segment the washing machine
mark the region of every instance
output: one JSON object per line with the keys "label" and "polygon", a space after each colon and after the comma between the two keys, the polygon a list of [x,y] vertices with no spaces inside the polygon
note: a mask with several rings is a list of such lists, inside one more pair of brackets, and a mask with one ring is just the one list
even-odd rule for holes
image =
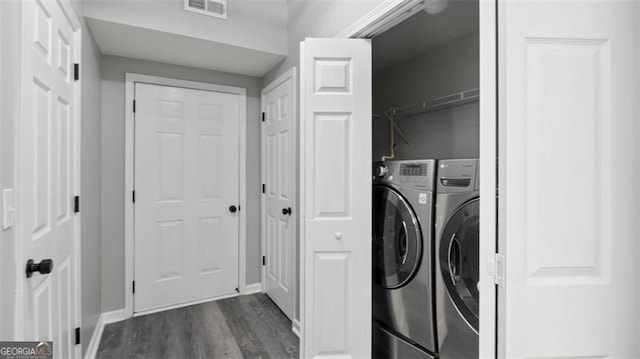
{"label": "washing machine", "polygon": [[479,163],[478,159],[462,159],[460,160],[440,160],[438,164],[435,217],[436,297],[436,311],[439,355],[441,359],[478,358],[479,294],[478,290],[479,268],[479,181],[478,177]]}
{"label": "washing machine", "polygon": [[434,317],[434,298],[433,223],[434,213],[436,160],[415,160],[411,161],[387,161],[374,163],[373,190],[373,282],[372,294],[373,326],[373,358],[435,358],[437,353]]}

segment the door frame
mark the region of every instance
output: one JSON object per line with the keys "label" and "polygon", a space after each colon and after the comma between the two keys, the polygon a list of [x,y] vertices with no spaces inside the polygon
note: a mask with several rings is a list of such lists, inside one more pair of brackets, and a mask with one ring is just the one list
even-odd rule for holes
{"label": "door frame", "polygon": [[[498,250],[498,198],[497,194],[498,184],[498,83],[497,78],[498,58],[497,54],[498,34],[497,16],[498,0],[479,0],[480,25],[479,30],[480,52],[479,60],[480,74],[480,135],[480,196],[486,200],[480,200],[480,216],[481,220],[480,239],[480,273],[484,273],[480,281],[480,316],[479,357],[483,358],[496,357],[498,339],[497,335],[498,325],[498,318],[504,311],[497,311],[497,295],[498,287],[495,283],[495,255]],[[337,35],[336,38],[373,38],[421,10],[420,0],[386,0]]]}
{"label": "door frame", "polygon": [[[291,201],[295,208],[301,208],[298,193],[299,188],[298,167],[300,155],[299,147],[298,118],[298,96],[297,71],[295,66],[271,82],[261,90],[261,112],[265,114],[265,94],[273,90],[291,78],[293,84],[292,95],[292,105],[293,111],[291,115],[292,121],[292,126],[291,130],[294,150],[294,157],[292,169],[292,174],[295,178],[293,182],[294,186],[291,196]],[[291,293],[293,306],[292,319],[292,331],[299,336],[300,332],[300,316],[296,309],[298,305],[299,299],[297,275],[299,276],[298,256],[300,247],[299,243],[298,222],[298,216],[290,216],[290,220],[293,221],[293,228],[294,242],[290,253],[289,253],[292,265],[290,269],[293,283]],[[261,258],[266,255],[266,197],[264,193],[261,193],[261,212],[260,216],[261,228],[260,232]],[[266,183],[266,156],[265,123],[261,122],[260,132],[261,144],[261,185]],[[261,264],[261,281],[263,292],[266,292],[265,280],[266,276],[265,266]]]}
{"label": "door frame", "polygon": [[[20,102],[18,106],[19,120],[14,122],[14,151],[14,185],[15,191],[14,234],[13,241],[16,258],[16,291],[14,309],[14,340],[24,340],[24,328],[23,324],[25,307],[24,289],[24,263],[26,263],[22,245],[23,231],[22,217],[20,213],[23,207],[23,196],[25,189],[22,185],[22,173],[24,164],[29,162],[22,160],[24,154],[21,150],[23,136],[25,135],[21,120],[23,115],[24,99],[22,95],[24,91],[24,74],[26,65],[23,60],[20,70],[19,82]],[[73,167],[75,172],[74,181],[73,196],[81,196],[81,123],[82,75],[78,80],[74,81],[74,97],[73,114],[74,136],[71,151],[75,152]],[[74,327],[81,327],[82,321],[82,310],[81,259],[81,212],[72,213],[74,231],[73,252],[75,259],[73,265],[75,274],[72,279],[76,290],[75,297],[76,306],[74,316]],[[57,4],[65,16],[73,32],[73,42],[75,50],[70,63],[81,64],[82,54],[82,26],[69,0],[57,0]],[[24,29],[23,4],[18,4],[19,16],[18,20],[21,36]],[[18,43],[20,47],[20,60],[24,59],[26,50],[23,45],[24,39],[19,39]],[[81,345],[75,345],[73,349],[77,355],[81,356],[82,352]]]}
{"label": "door frame", "polygon": [[246,278],[246,173],[247,166],[246,159],[246,143],[247,101],[245,88],[190,81],[170,78],[130,73],[125,73],[125,176],[124,207],[125,225],[125,279],[124,283],[125,303],[124,314],[125,318],[152,313],[223,298],[218,297],[178,304],[150,310],[134,313],[134,295],[132,289],[132,283],[134,279],[134,266],[135,262],[134,249],[135,232],[134,205],[132,199],[132,193],[134,189],[134,146],[135,134],[133,104],[135,93],[135,83],[143,83],[147,84],[217,92],[222,93],[235,94],[240,96],[239,122],[239,207],[238,216],[239,220],[238,277],[238,293],[222,297],[231,297],[247,293]]}

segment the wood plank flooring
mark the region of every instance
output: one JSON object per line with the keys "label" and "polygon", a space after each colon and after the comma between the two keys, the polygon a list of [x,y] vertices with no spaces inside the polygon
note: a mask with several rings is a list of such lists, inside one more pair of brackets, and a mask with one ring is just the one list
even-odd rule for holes
{"label": "wood plank flooring", "polygon": [[96,358],[100,359],[113,358],[277,358],[298,358],[299,342],[297,337],[291,330],[291,322],[265,294],[255,294],[216,301],[133,318],[121,322],[105,325]]}

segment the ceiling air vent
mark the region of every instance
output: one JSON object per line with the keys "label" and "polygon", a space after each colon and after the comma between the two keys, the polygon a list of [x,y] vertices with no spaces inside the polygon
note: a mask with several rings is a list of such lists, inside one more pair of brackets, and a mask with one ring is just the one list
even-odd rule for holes
{"label": "ceiling air vent", "polygon": [[224,19],[227,19],[227,0],[184,0],[185,6],[185,10],[202,14]]}

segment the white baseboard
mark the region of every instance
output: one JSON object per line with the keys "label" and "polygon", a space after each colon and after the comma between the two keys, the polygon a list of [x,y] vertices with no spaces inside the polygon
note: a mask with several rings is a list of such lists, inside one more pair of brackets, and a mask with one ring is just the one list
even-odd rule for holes
{"label": "white baseboard", "polygon": [[102,313],[98,319],[97,323],[95,327],[89,343],[85,354],[84,359],[94,359],[96,356],[102,334],[104,327],[104,317]]}
{"label": "white baseboard", "polygon": [[292,322],[292,330],[294,334],[300,338],[300,323],[298,319],[294,319]]}
{"label": "white baseboard", "polygon": [[250,294],[261,293],[262,291],[262,283],[254,283],[252,284],[246,285],[245,288],[244,294],[248,295]]}
{"label": "white baseboard", "polygon": [[108,312],[103,313],[102,316],[104,316],[104,325],[121,321],[126,319],[125,310],[126,309],[118,309],[120,310],[116,310]]}
{"label": "white baseboard", "polygon": [[120,309],[122,310],[117,310],[103,313],[99,316],[98,321],[95,327],[85,354],[84,359],[94,359],[96,356],[105,325],[112,323],[121,321],[126,319],[125,314],[125,309]]}

